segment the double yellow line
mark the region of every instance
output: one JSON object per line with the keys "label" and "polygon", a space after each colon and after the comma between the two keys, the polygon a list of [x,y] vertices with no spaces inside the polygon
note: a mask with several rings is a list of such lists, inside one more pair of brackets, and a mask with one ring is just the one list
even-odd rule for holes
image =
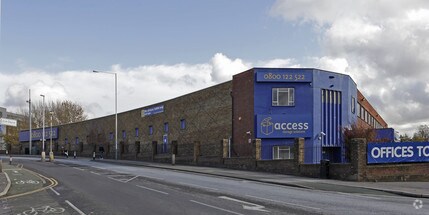
{"label": "double yellow line", "polygon": [[[0,199],[0,200],[14,198],[23,196],[31,194],[42,191],[47,189],[52,188],[58,185],[58,181],[53,178],[49,178],[43,175],[32,171],[27,169],[24,169],[25,170],[36,176],[43,181],[49,181],[50,185],[34,190],[28,192],[17,194],[10,196],[5,196],[1,198]],[[22,167],[20,168],[23,169]]]}

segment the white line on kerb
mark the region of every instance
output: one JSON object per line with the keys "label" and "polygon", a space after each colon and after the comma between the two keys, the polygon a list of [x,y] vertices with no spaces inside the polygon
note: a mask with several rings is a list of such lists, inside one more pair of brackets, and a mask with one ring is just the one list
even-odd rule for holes
{"label": "white line on kerb", "polygon": [[238,215],[245,215],[240,213],[239,213],[225,209],[210,205],[196,201],[192,200],[190,200],[191,202],[202,205],[208,207],[212,208],[226,212]]}
{"label": "white line on kerb", "polygon": [[278,203],[283,204],[294,206],[305,208],[316,210],[322,210],[319,208],[313,207],[301,205],[299,204],[289,203],[281,201],[274,200],[260,197],[248,195],[245,195],[252,198],[260,199],[264,200]]}
{"label": "white line on kerb", "polygon": [[50,190],[56,194],[58,196],[61,194],[59,193],[51,187],[50,186]]}
{"label": "white line on kerb", "polygon": [[161,191],[146,187],[140,185],[136,185],[136,186],[141,188],[144,189],[160,193],[165,195],[169,195],[170,194],[162,191]]}
{"label": "white line on kerb", "polygon": [[84,213],[70,202],[67,200],[64,201],[77,212],[81,215],[85,215],[85,213]]}

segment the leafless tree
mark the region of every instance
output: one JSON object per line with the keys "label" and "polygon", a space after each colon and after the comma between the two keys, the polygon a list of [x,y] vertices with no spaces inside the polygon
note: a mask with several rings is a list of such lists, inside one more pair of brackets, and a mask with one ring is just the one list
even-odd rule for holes
{"label": "leafless tree", "polygon": [[[83,108],[80,104],[67,100],[64,101],[55,101],[47,102],[45,108],[45,126],[49,126],[50,122],[51,112],[52,114],[52,125],[54,126],[82,121],[88,119]],[[40,102],[32,103],[32,128],[38,128],[42,127],[43,123],[43,102],[39,101]],[[28,110],[24,110],[22,109],[19,113],[25,116],[22,130],[23,129],[28,129],[28,124],[29,116]]]}

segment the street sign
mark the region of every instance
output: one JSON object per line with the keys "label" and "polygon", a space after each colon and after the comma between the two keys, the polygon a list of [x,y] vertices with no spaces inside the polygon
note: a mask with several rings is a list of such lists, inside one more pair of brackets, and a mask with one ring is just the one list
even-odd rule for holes
{"label": "street sign", "polygon": [[17,121],[12,119],[0,118],[0,124],[4,125],[9,126],[17,127]]}

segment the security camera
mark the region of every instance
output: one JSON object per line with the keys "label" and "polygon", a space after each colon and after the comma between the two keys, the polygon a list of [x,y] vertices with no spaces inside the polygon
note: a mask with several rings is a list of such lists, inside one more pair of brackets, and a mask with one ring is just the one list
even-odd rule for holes
{"label": "security camera", "polygon": [[323,132],[321,132],[319,133],[323,136],[325,136],[327,135]]}
{"label": "security camera", "polygon": [[246,134],[251,135],[251,131],[247,131]]}

